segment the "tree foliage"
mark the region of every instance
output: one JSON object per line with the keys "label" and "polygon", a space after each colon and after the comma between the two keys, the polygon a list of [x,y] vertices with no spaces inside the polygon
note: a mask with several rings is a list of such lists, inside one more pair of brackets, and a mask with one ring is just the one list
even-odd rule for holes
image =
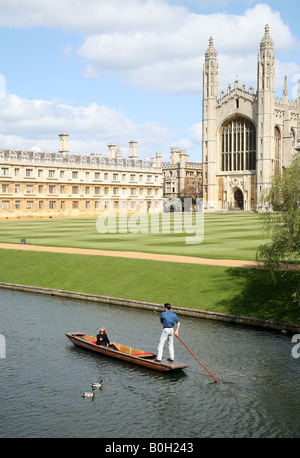
{"label": "tree foliage", "polygon": [[294,158],[290,167],[284,170],[282,175],[275,178],[271,187],[264,197],[263,201],[263,205],[266,211],[263,215],[263,227],[270,242],[260,246],[257,252],[257,261],[262,261],[265,267],[269,269],[275,282],[278,276],[286,275],[286,272],[292,270],[298,277],[297,287],[296,291],[292,292],[293,299],[298,301],[300,306],[300,154],[297,154]]}

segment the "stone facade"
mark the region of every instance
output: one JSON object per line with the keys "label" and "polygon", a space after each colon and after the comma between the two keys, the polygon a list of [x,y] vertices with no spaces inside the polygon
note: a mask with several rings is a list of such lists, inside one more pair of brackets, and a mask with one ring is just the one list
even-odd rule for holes
{"label": "stone facade", "polygon": [[129,142],[129,158],[123,158],[119,147],[113,144],[108,145],[108,156],[96,155],[75,155],[69,153],[68,144],[68,136],[65,132],[60,135],[59,153],[42,153],[36,146],[29,151],[0,150],[0,218],[23,218],[79,216],[97,216],[101,214],[112,212],[120,213],[150,212],[162,212],[163,194],[163,179],[161,154],[157,153],[155,158],[149,161],[137,157],[137,142],[133,141]]}
{"label": "stone facade", "polygon": [[268,24],[260,44],[257,67],[257,92],[251,87],[247,90],[245,85],[240,85],[237,77],[233,86],[229,85],[227,91],[219,93],[219,68],[216,51],[211,37],[205,56],[203,71],[203,134],[202,138],[203,166],[203,187],[204,209],[208,211],[219,211],[242,210],[246,211],[263,210],[262,196],[269,187],[274,176],[281,173],[283,168],[288,167],[296,150],[298,138],[300,131],[297,127],[300,117],[300,89],[296,101],[289,100],[286,76],[284,83],[282,98],[275,98],[275,56]]}
{"label": "stone facade", "polygon": [[170,162],[164,162],[162,166],[163,167],[164,181],[164,197],[169,199],[178,198],[185,198],[185,197],[194,199],[202,197],[202,163],[189,161],[189,156],[187,155],[185,150],[181,150],[176,147],[171,147]]}

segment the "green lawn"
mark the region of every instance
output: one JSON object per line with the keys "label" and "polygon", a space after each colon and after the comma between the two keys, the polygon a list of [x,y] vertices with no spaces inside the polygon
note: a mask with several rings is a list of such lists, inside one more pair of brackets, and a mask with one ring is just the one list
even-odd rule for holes
{"label": "green lawn", "polygon": [[169,302],[174,305],[224,313],[269,319],[300,324],[299,309],[292,301],[291,295],[293,276],[287,277],[275,288],[271,282],[267,281],[264,272],[256,269],[233,269],[221,267],[106,257],[49,253],[27,252],[16,250],[0,250],[0,281],[74,291],[160,303]]}
{"label": "green lawn", "polygon": [[[27,243],[39,245],[62,246],[99,249],[104,250],[139,251],[166,254],[173,254],[218,259],[231,259],[254,260],[258,245],[264,241],[261,231],[260,215],[251,213],[240,213],[236,214],[204,214],[204,239],[202,243],[192,244],[186,244],[186,237],[195,235],[182,232],[183,224],[173,224],[174,215],[171,213],[171,219],[170,233],[163,233],[160,225],[159,233],[151,233],[150,227],[134,225],[138,229],[145,230],[146,233],[129,231],[125,233],[99,233],[96,228],[96,218],[74,218],[22,220],[8,220],[0,221],[0,242],[20,243],[20,238],[26,238]],[[194,230],[198,227],[194,219]],[[178,231],[182,233],[175,233],[174,228]]]}

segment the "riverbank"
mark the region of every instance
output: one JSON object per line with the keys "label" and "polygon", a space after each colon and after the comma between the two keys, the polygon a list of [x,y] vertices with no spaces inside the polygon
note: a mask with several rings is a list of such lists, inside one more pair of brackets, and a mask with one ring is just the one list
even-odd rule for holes
{"label": "riverbank", "polygon": [[275,287],[262,269],[226,267],[185,263],[102,256],[50,252],[23,251],[16,248],[9,250],[0,249],[0,278],[2,285],[6,283],[47,289],[51,291],[64,291],[103,297],[110,298],[142,303],[159,304],[169,302],[179,310],[196,310],[208,317],[216,319],[230,317],[231,322],[239,322],[241,316],[253,320],[264,320],[280,323],[279,327],[285,328],[285,322],[294,327],[300,325],[299,308],[292,298],[293,272],[287,273]]}
{"label": "riverbank", "polygon": [[[30,293],[47,295],[67,298],[77,300],[96,302],[104,304],[119,305],[128,307],[144,309],[162,312],[164,309],[163,304],[153,303],[114,297],[102,296],[71,291],[59,290],[8,283],[0,283],[0,288],[20,291]],[[197,318],[219,321],[236,324],[286,332],[296,333],[300,332],[300,325],[253,318],[242,316],[236,316],[227,314],[194,309],[189,309],[182,307],[173,306],[172,310],[179,315],[189,316]]]}

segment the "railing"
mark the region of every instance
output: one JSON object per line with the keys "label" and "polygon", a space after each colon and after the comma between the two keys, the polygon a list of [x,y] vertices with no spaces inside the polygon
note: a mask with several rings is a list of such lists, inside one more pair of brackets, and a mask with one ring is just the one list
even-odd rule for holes
{"label": "railing", "polygon": [[98,156],[62,155],[51,153],[40,153],[39,155],[28,152],[8,150],[0,150],[0,162],[11,163],[18,165],[25,165],[55,167],[61,167],[65,168],[76,167],[82,167],[102,169],[112,170],[127,169],[142,169],[146,170],[150,168],[158,168],[152,162],[144,159],[118,158],[109,158]]}

